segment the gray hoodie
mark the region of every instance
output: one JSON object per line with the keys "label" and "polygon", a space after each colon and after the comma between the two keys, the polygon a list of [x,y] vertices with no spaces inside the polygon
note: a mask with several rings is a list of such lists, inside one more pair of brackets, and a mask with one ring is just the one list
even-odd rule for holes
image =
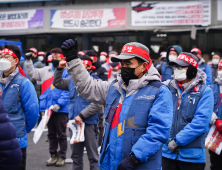
{"label": "gray hoodie", "polygon": [[[82,63],[80,59],[74,59],[76,60],[71,60],[67,65],[67,70],[78,91],[82,97],[83,97],[87,100],[104,105],[109,89],[111,82],[108,82],[100,80],[93,80],[93,79],[86,70]],[[158,72],[154,66],[152,65],[143,76],[139,79],[133,79],[129,81],[129,85],[127,87],[121,77],[121,73],[117,76],[117,80],[119,80],[112,86],[115,88],[119,91],[119,93],[123,95],[122,89],[126,90],[126,96],[128,96],[134,94],[141,88],[145,87],[149,82],[150,81],[156,80],[160,81],[160,76]]]}

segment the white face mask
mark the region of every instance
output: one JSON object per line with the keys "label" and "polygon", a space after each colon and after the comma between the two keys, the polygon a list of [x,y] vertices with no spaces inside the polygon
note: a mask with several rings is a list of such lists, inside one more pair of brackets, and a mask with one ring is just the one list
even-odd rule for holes
{"label": "white face mask", "polygon": [[212,64],[217,65],[218,65],[219,61],[219,59],[212,59]]}
{"label": "white face mask", "polygon": [[44,59],[44,57],[42,56],[38,56],[38,60],[41,61],[45,60]]}
{"label": "white face mask", "polygon": [[187,78],[186,73],[187,71],[184,69],[178,70],[180,69],[175,69],[174,72],[174,78],[178,81],[180,82],[181,81],[185,80]]}
{"label": "white face mask", "polygon": [[173,55],[169,55],[169,61],[173,62],[174,61],[177,59],[177,56]]}
{"label": "white face mask", "polygon": [[101,57],[100,55],[100,60],[101,62],[105,62],[106,61],[106,57],[102,55]]}
{"label": "white face mask", "polygon": [[120,71],[116,71],[115,73],[113,70],[111,74],[116,75],[117,75],[121,72]]}
{"label": "white face mask", "polygon": [[16,59],[14,59],[13,61],[10,62],[10,61],[4,58],[0,59],[0,69],[2,72],[6,72],[10,70],[12,66],[13,66],[15,65],[11,65],[11,63],[12,62]]}
{"label": "white face mask", "polygon": [[222,79],[222,71],[218,71],[218,77],[221,81]]}

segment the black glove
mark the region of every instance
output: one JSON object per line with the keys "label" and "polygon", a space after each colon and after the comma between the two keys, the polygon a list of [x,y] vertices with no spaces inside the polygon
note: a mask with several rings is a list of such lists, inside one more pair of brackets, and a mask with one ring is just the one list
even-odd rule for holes
{"label": "black glove", "polygon": [[68,39],[70,40],[66,40],[65,43],[64,41],[61,47],[62,50],[66,58],[67,63],[68,62],[72,60],[73,59],[79,58],[78,57],[78,43],[76,38],[74,42],[72,39]]}
{"label": "black glove", "polygon": [[128,156],[127,158],[122,160],[117,167],[117,170],[134,170],[136,167],[137,166],[136,163],[134,163],[131,157],[133,156]]}
{"label": "black glove", "polygon": [[29,60],[33,58],[32,53],[26,53],[25,56],[27,60]]}

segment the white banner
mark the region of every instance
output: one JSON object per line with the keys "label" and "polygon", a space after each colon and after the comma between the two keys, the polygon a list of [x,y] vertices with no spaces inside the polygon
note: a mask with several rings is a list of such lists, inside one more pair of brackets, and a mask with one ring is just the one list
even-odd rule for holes
{"label": "white banner", "polygon": [[211,23],[211,2],[209,1],[189,1],[181,2],[175,1],[163,2],[159,2],[155,1],[157,2],[133,2],[131,3],[132,9],[131,13],[132,17],[131,22],[132,26],[161,26],[182,25],[210,25]]}
{"label": "white banner", "polygon": [[14,11],[10,11],[0,12],[0,30],[8,30],[23,29],[36,28],[43,27],[44,15],[44,9],[32,9],[32,10]]}
{"label": "white banner", "polygon": [[222,1],[220,0],[218,0],[217,3],[217,20],[222,21]]}
{"label": "white banner", "polygon": [[117,27],[121,27],[126,26],[126,7],[122,7],[122,8],[99,9],[83,10],[51,10],[51,28],[70,29],[93,29],[104,28]]}

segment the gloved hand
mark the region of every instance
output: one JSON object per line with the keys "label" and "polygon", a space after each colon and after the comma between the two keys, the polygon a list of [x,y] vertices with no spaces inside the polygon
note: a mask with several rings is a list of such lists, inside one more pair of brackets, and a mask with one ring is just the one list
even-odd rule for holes
{"label": "gloved hand", "polygon": [[127,158],[122,160],[117,167],[117,170],[134,170],[136,167],[136,165],[131,159],[129,155]]}
{"label": "gloved hand", "polygon": [[29,60],[33,57],[32,54],[33,53],[26,53],[25,56],[27,60]]}
{"label": "gloved hand", "polygon": [[179,147],[176,143],[175,140],[173,140],[168,143],[168,147],[171,152],[175,152],[178,151],[176,150],[180,148]]}
{"label": "gloved hand", "polygon": [[55,104],[52,109],[54,112],[58,112],[58,111],[60,108],[61,107],[57,104]]}
{"label": "gloved hand", "polygon": [[215,123],[215,124],[218,130],[219,128],[219,131],[222,131],[222,120],[217,120]]}
{"label": "gloved hand", "polygon": [[64,41],[61,47],[62,50],[66,58],[67,63],[68,62],[72,60],[73,59],[79,58],[78,57],[78,43],[76,38],[74,42],[72,39],[68,39],[70,40],[66,40],[65,43]]}

